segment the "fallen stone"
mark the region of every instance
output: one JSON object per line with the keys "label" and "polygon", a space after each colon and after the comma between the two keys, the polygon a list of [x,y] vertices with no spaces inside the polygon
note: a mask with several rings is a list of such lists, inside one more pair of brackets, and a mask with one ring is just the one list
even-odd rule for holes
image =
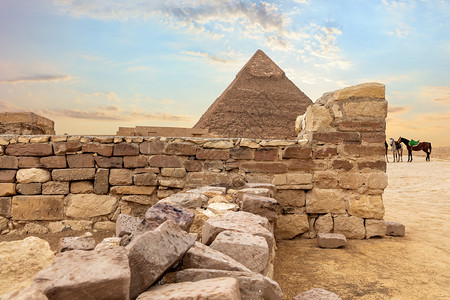
{"label": "fallen stone", "polygon": [[239,262],[227,255],[223,253],[205,245],[199,242],[195,242],[194,246],[191,247],[186,253],[183,259],[181,268],[184,269],[196,268],[199,269],[213,269],[220,270],[239,271],[252,272],[248,268]]}
{"label": "fallen stone", "polygon": [[224,231],[219,233],[213,242],[212,242],[210,247],[215,250],[219,251],[241,263],[242,264],[252,271],[258,273],[265,275],[267,273],[269,264],[269,258],[270,258],[268,245],[266,241],[263,237],[257,236],[251,234],[231,231]]}
{"label": "fallen stone", "polygon": [[386,232],[386,224],[384,220],[372,219],[367,219],[365,220],[366,234],[366,239],[373,237],[381,237],[385,236]]}
{"label": "fallen stone", "polygon": [[243,194],[241,202],[241,210],[265,217],[270,221],[276,221],[277,217],[280,204],[273,198],[257,195],[247,194]]}
{"label": "fallen stone", "polygon": [[242,211],[237,211],[239,212],[227,212],[224,216],[223,214],[222,219],[232,222],[240,223],[241,222],[249,222],[260,225],[270,231],[273,231],[273,229],[269,222],[265,217]]}
{"label": "fallen stone", "polygon": [[87,251],[75,250],[61,253],[56,256],[52,266],[38,273],[34,280],[33,287],[39,290],[52,299],[86,299],[86,295],[89,295],[90,299],[129,299],[130,275],[130,269],[127,257],[127,251],[122,247],[116,247],[99,251]]}
{"label": "fallen stone", "polygon": [[21,290],[18,290],[10,293],[6,295],[1,296],[0,300],[48,300],[47,296],[45,295],[41,292],[33,288],[29,287],[26,288]]}
{"label": "fallen stone", "polygon": [[150,231],[156,228],[167,220],[172,220],[185,231],[189,232],[190,227],[194,220],[195,214],[185,209],[180,208],[164,203],[159,202],[153,206],[146,211],[145,216],[146,224]]}
{"label": "fallen stone", "polygon": [[33,279],[39,271],[48,267],[51,265],[55,257],[47,241],[34,237],[28,237],[22,240],[9,242],[0,242],[0,249],[1,264],[0,271],[0,290],[2,294],[7,293],[27,287],[32,283]]}
{"label": "fallen stone", "polygon": [[194,212],[195,216],[190,228],[190,233],[196,233],[200,235],[201,235],[202,229],[206,220],[207,220],[212,217],[218,217],[214,213],[207,209],[197,208]]}
{"label": "fallen stone", "polygon": [[183,256],[195,243],[195,239],[183,230],[171,220],[168,220],[153,231],[148,231],[134,238],[126,247],[128,255],[131,273],[130,297],[134,299],[154,283],[171,267],[179,261]]}
{"label": "fallen stone", "polygon": [[339,233],[344,234],[346,238],[353,239],[364,239],[365,235],[364,219],[354,216],[349,216],[339,215],[334,218],[334,233]]}
{"label": "fallen stone", "polygon": [[96,251],[100,251],[103,249],[113,248],[116,247],[120,246],[121,240],[121,238],[117,237],[112,237],[108,238],[104,238],[100,243],[96,245],[94,250]]}
{"label": "fallen stone", "polygon": [[208,201],[208,197],[202,193],[177,193],[165,198],[160,200],[159,202],[171,205],[175,207],[179,207],[193,209],[204,206],[207,202]]}
{"label": "fallen stone", "polygon": [[273,184],[267,183],[246,183],[244,186],[244,188],[255,188],[257,189],[262,188],[271,190],[274,196],[275,195],[277,191],[277,187]]}
{"label": "fallen stone", "polygon": [[339,300],[343,299],[341,298],[337,295],[321,288],[316,288],[309,290],[298,295],[292,298],[292,300]]}
{"label": "fallen stone", "polygon": [[386,235],[395,236],[405,236],[405,227],[403,224],[395,222],[387,221],[386,222]]}
{"label": "fallen stone", "polygon": [[343,234],[331,233],[318,233],[317,236],[317,243],[320,248],[337,248],[345,246],[347,243],[346,238]]}
{"label": "fallen stone", "polygon": [[199,269],[186,269],[176,273],[176,282],[198,281],[210,278],[233,277],[238,281],[240,291],[242,299],[249,300],[259,300],[263,299],[278,300],[282,299],[283,294],[277,282],[274,281],[269,278],[257,273],[236,271],[217,270]]}
{"label": "fallen stone", "polygon": [[275,236],[280,239],[291,239],[300,234],[307,232],[310,228],[309,220],[308,219],[308,215],[304,214],[288,214],[284,215],[280,215],[277,217],[275,231]]}
{"label": "fallen stone", "polygon": [[275,194],[271,188],[243,188],[245,189],[240,189],[238,192],[238,198],[241,199],[244,194],[249,194],[262,196],[267,197],[272,197],[272,199],[275,195]]}
{"label": "fallen stone", "polygon": [[202,299],[219,300],[240,300],[241,298],[239,287],[236,279],[228,277],[229,278],[217,278],[207,279],[195,282],[187,282],[170,284],[155,286],[151,288],[146,292],[140,295],[137,299],[140,300],[176,299],[181,300]]}
{"label": "fallen stone", "polygon": [[117,237],[121,237],[125,235],[130,235],[138,229],[139,225],[141,225],[141,224],[143,220],[140,218],[124,214],[119,214],[119,215],[116,221],[116,235]]}
{"label": "fallen stone", "polygon": [[58,246],[57,252],[60,253],[67,251],[76,250],[80,250],[89,251],[94,249],[96,245],[96,243],[94,239],[90,237],[64,237],[60,239]]}
{"label": "fallen stone", "polygon": [[207,209],[211,210],[213,213],[219,216],[224,214],[230,211],[234,212],[238,210],[238,205],[234,203],[230,203],[214,202],[216,203],[212,203],[208,204]]}

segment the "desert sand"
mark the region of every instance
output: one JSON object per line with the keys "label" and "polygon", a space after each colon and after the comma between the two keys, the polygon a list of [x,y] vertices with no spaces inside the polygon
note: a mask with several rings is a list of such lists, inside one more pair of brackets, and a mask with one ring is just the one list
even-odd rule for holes
{"label": "desert sand", "polygon": [[368,240],[350,240],[344,249],[317,249],[315,240],[298,239],[279,242],[275,270],[275,280],[279,282],[286,300],[302,292],[319,286],[339,295],[344,299],[450,299],[450,160],[433,160],[426,163],[424,157],[414,156],[414,162],[389,163],[387,167],[388,180],[389,184],[384,193],[385,220],[400,222],[406,226],[406,237],[393,237],[375,238]]}

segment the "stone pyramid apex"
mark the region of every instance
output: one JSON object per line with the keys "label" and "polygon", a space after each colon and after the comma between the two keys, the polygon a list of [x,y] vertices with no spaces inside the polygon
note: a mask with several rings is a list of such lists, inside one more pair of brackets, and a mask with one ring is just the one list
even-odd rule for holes
{"label": "stone pyramid apex", "polygon": [[244,74],[249,75],[255,77],[265,77],[269,78],[271,77],[280,78],[286,75],[285,74],[284,71],[270,59],[270,57],[265,54],[262,50],[258,49],[255,53],[244,66],[236,76],[238,77]]}

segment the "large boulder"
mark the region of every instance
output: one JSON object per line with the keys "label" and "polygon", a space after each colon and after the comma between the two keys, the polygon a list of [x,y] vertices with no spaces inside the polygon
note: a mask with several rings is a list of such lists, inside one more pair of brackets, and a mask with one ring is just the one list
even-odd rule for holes
{"label": "large boulder", "polygon": [[64,237],[60,239],[57,252],[59,253],[67,251],[76,250],[80,250],[89,251],[94,249],[96,245],[96,241],[91,237]]}
{"label": "large boulder", "polygon": [[38,272],[50,266],[53,262],[55,256],[47,241],[34,237],[27,237],[24,240],[0,243],[0,295],[8,293],[29,286]]}
{"label": "large boulder", "polygon": [[159,202],[147,210],[145,214],[145,219],[147,227],[151,230],[156,228],[167,220],[172,220],[184,230],[188,232],[192,222],[193,224],[195,214],[185,209],[179,207],[175,207],[169,204]]}
{"label": "large boulder", "polygon": [[270,221],[275,221],[277,217],[280,204],[273,198],[259,195],[247,194],[243,194],[241,202],[241,210],[266,217]]}

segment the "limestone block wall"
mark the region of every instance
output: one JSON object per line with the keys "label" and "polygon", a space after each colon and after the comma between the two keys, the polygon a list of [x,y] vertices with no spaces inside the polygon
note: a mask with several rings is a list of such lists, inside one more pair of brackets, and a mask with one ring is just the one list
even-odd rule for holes
{"label": "limestone block wall", "polygon": [[31,134],[35,135],[44,134],[55,134],[54,127],[54,122],[51,120],[33,113],[29,112],[0,112],[0,134],[19,134],[24,135]]}
{"label": "limestone block wall", "polygon": [[228,139],[146,137],[60,136],[0,136],[0,232],[6,234],[14,230],[35,231],[44,228],[54,231],[73,229],[112,228],[119,213],[142,216],[149,207],[171,194],[207,185],[220,185],[238,188],[248,182],[271,183],[277,186],[276,200],[281,204],[275,232],[278,238],[291,238],[299,235],[312,238],[319,232],[340,232],[351,238],[363,238],[375,235],[382,231],[384,210],[382,196],[387,181],[384,157],[385,121],[387,108],[383,85],[372,83],[352,87],[326,94],[307,110],[304,116],[303,127],[298,140],[259,140],[238,138]]}

